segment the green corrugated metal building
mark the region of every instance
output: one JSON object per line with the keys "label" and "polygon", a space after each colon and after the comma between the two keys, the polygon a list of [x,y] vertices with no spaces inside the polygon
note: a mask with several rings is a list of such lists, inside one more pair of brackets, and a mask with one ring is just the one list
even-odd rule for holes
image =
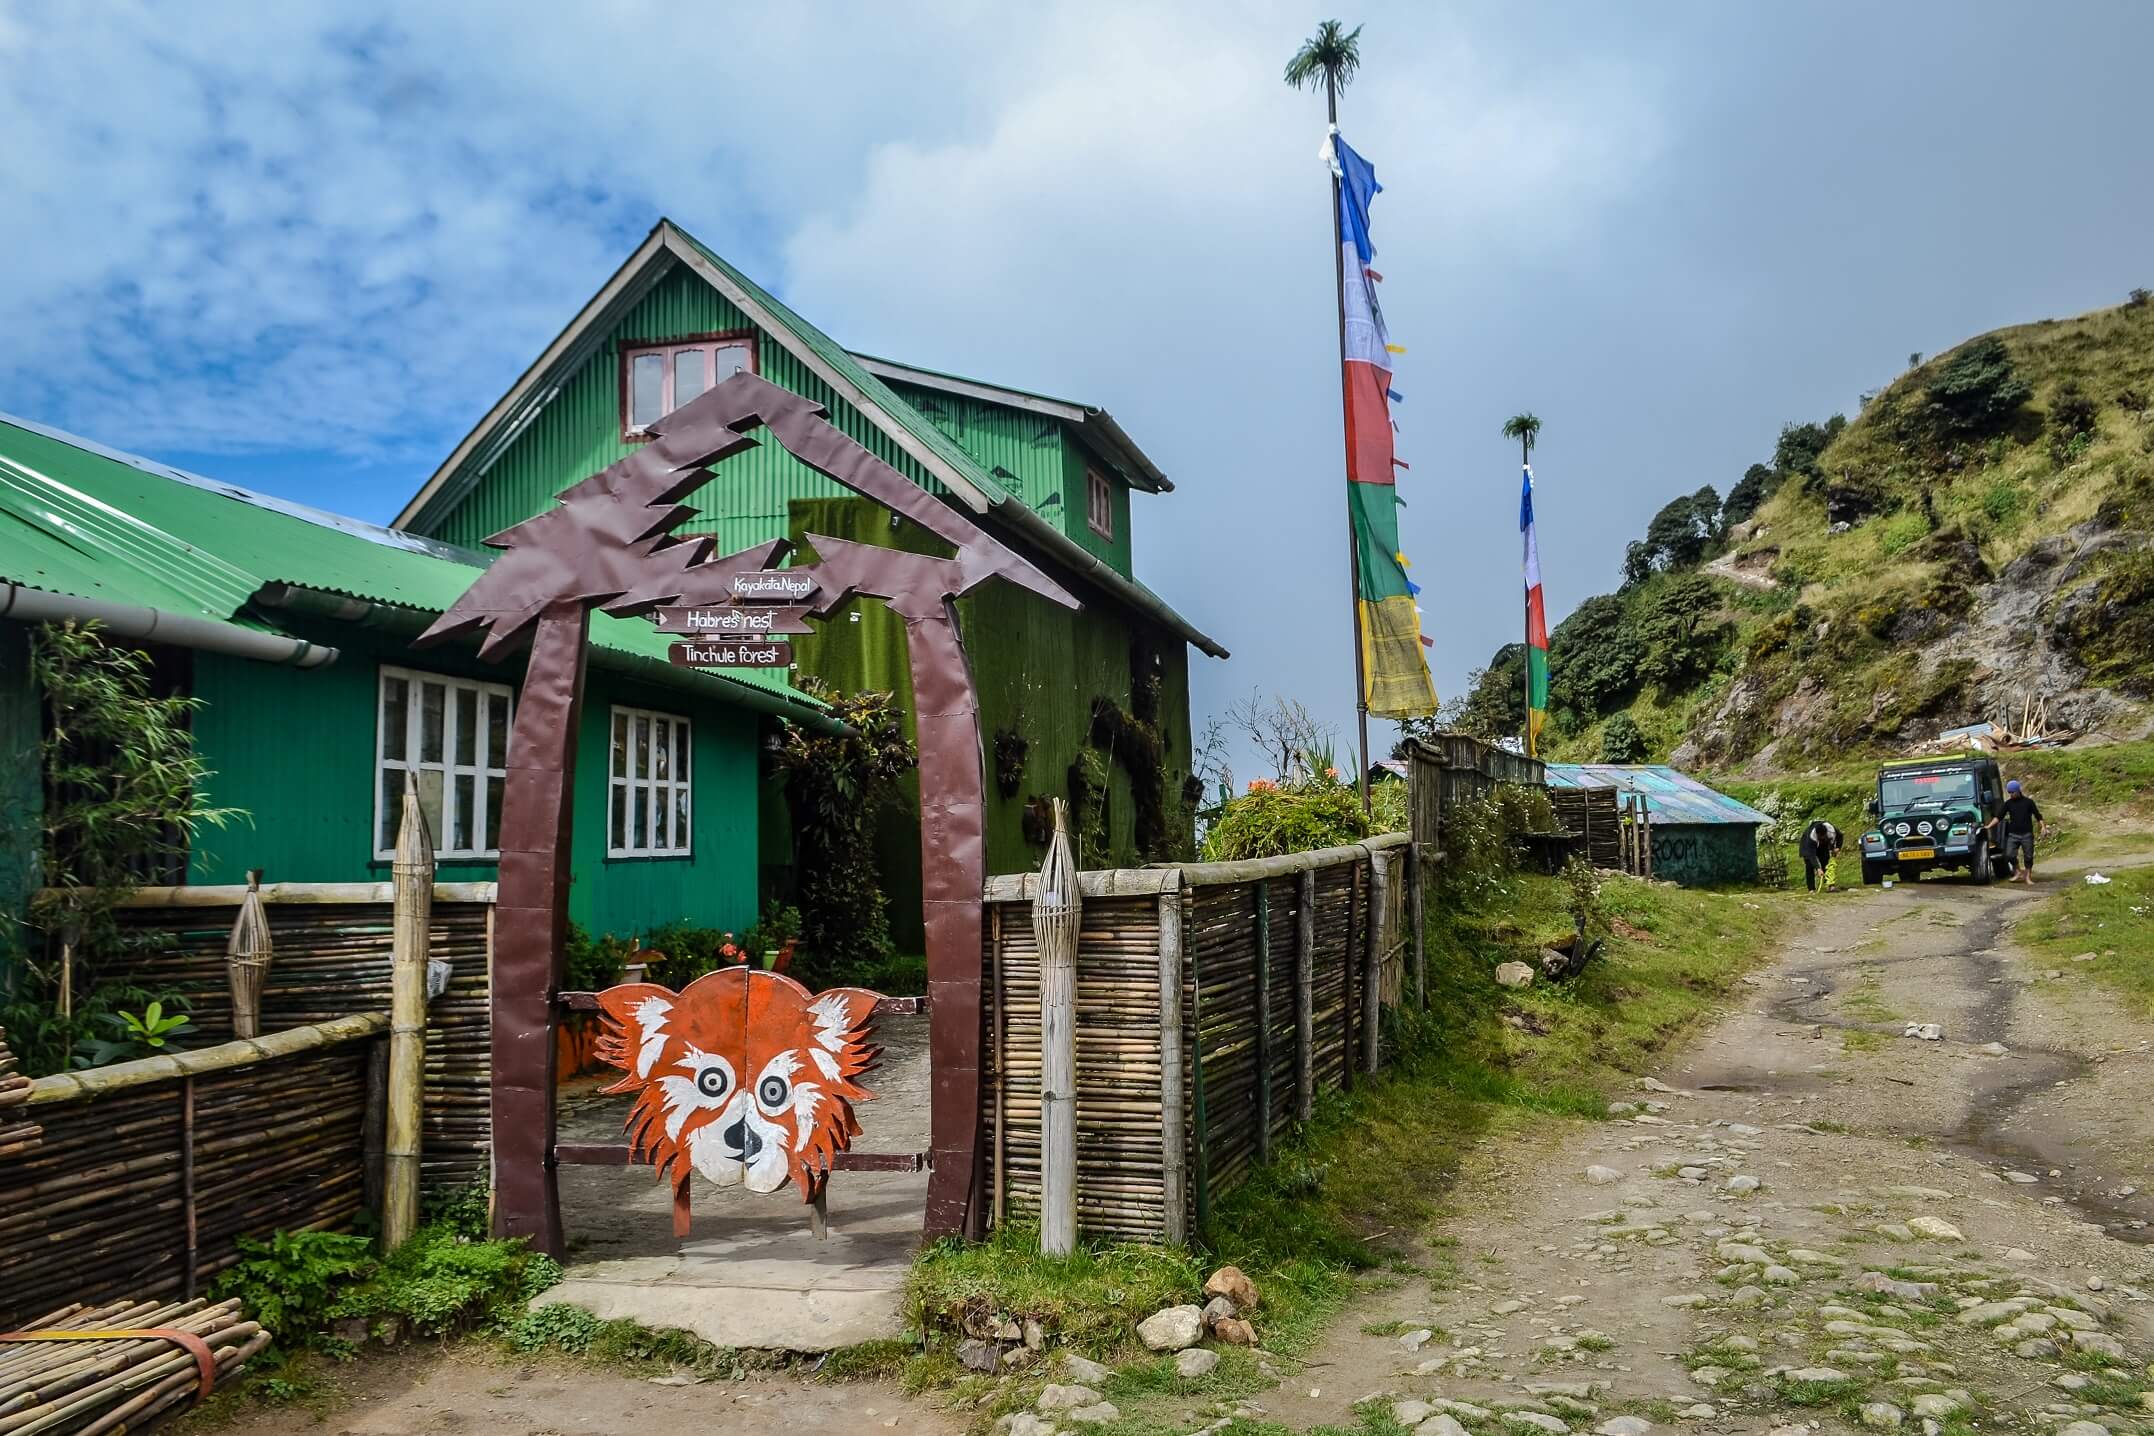
{"label": "green corrugated metal building", "polygon": [[[213,772],[208,802],[246,811],[249,821],[197,837],[184,876],[191,882],[236,882],[252,867],[279,881],[385,880],[402,784],[416,784],[430,813],[443,880],[490,880],[507,725],[522,664],[480,662],[471,643],[415,651],[410,640],[469,586],[490,556],[249,492],[0,415],[0,914],[16,911],[37,880],[40,704],[28,670],[28,624],[66,617],[96,618],[153,654],[162,683],[203,701],[193,720],[197,751]],[[758,909],[760,745],[777,720],[830,721],[779,675],[685,671],[666,661],[666,642],[648,622],[595,616],[578,765],[571,915],[595,931],[639,932],[672,920],[739,929]]]}
{"label": "green corrugated metal building", "polygon": [[[395,521],[397,528],[467,546],[543,510],[560,490],[626,455],[640,440],[640,426],[742,366],[823,405],[838,427],[911,479],[969,514],[1081,597],[1077,614],[998,586],[960,604],[960,621],[980,691],[989,778],[989,871],[1036,867],[1042,799],[1070,796],[1096,840],[1084,856],[1089,865],[1176,856],[1191,834],[1188,647],[1224,658],[1224,652],[1132,576],[1130,495],[1173,487],[1103,409],[848,352],[673,223],[664,220],[437,469]],[[767,445],[726,461],[688,502],[699,514],[682,531],[714,533],[725,550],[812,533],[926,549],[935,541]],[[910,708],[902,626],[871,600],[795,646],[799,668],[848,689],[892,689]],[[899,938],[918,941],[917,795],[883,823],[884,877]],[[783,821],[765,824],[764,859],[775,870],[790,861]],[[782,820],[782,809],[766,792],[765,813]]]}

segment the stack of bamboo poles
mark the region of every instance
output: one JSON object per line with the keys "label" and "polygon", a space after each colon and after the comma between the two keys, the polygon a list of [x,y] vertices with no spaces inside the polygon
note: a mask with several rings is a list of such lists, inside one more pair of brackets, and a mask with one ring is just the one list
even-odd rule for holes
{"label": "stack of bamboo poles", "polygon": [[[41,1146],[0,1165],[0,1329],[13,1329],[63,1300],[108,1301],[122,1297],[190,1297],[205,1280],[239,1260],[238,1237],[347,1224],[361,1208],[367,1051],[385,1021],[350,1019],[353,1033],[333,1043],[268,1061],[244,1049],[232,1055],[253,1059],[194,1075],[172,1075],[170,1057],[38,1079],[28,1106],[45,1129]],[[234,1049],[219,1048],[185,1054],[190,1064],[208,1067]],[[279,1034],[259,1043],[297,1045],[294,1034]]]}
{"label": "stack of bamboo poles", "polygon": [[31,1092],[31,1080],[17,1070],[17,1062],[6,1043],[4,1029],[0,1029],[0,1159],[17,1157],[37,1146],[41,1140],[42,1127],[28,1119],[25,1107]]}
{"label": "stack of bamboo poles", "polygon": [[[491,903],[443,899],[440,884],[430,918],[428,956],[451,963],[449,988],[427,1006],[425,1048],[426,1087],[422,1134],[422,1186],[431,1192],[485,1178],[491,1143],[488,978]],[[280,901],[278,888],[266,889],[264,907],[277,954],[262,996],[262,1030],[273,1031],[390,1009],[393,927],[390,902],[338,903]],[[221,906],[143,905],[116,914],[130,932],[153,941],[127,967],[128,976],[148,987],[176,990],[190,999],[194,1041],[215,1041],[234,1035],[225,954],[237,896]]]}
{"label": "stack of bamboo poles", "polygon": [[[197,1356],[178,1343],[160,1338],[68,1338],[0,1343],[0,1436],[35,1436],[40,1433],[92,1436],[137,1431],[161,1413],[199,1398],[204,1378]],[[243,1317],[235,1299],[214,1305],[203,1302],[125,1301],[93,1307],[73,1303],[29,1324],[26,1330],[80,1332],[164,1328],[187,1332],[203,1339],[214,1360],[213,1386],[222,1386],[239,1377],[247,1361],[269,1344],[272,1334]]]}

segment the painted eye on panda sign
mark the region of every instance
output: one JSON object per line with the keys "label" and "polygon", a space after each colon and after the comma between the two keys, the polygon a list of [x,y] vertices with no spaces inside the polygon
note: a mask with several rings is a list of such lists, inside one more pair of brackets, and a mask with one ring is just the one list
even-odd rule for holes
{"label": "painted eye on panda sign", "polygon": [[765,1108],[777,1109],[781,1107],[789,1100],[791,1093],[791,1086],[784,1077],[773,1074],[764,1077],[758,1086],[757,1093],[758,1099]]}
{"label": "painted eye on panda sign", "polygon": [[712,1066],[703,1068],[696,1077],[697,1090],[705,1097],[715,1099],[725,1095],[730,1085],[729,1075],[722,1067]]}

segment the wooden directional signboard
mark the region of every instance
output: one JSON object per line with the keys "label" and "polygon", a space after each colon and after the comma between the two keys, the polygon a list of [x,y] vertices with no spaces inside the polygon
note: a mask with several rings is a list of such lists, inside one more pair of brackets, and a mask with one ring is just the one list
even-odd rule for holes
{"label": "wooden directional signboard", "polygon": [[728,637],[753,638],[784,634],[805,634],[813,631],[806,621],[808,610],[803,607],[725,606],[675,606],[656,609],[653,614],[658,629],[665,633],[707,638]]}
{"label": "wooden directional signboard", "polygon": [[793,660],[793,648],[790,643],[778,641],[723,639],[704,643],[684,642],[672,645],[668,655],[676,666],[781,669],[789,667]]}
{"label": "wooden directional signboard", "polygon": [[818,594],[821,586],[812,575],[794,570],[772,569],[734,573],[730,579],[730,589],[735,599],[741,603],[771,605],[795,605],[804,603]]}

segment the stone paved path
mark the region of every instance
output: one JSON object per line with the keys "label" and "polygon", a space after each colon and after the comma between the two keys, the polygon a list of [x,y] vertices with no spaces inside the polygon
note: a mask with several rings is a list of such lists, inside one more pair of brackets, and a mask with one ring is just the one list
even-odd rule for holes
{"label": "stone paved path", "polygon": [[[2154,1039],[2091,985],[2037,965],[2009,945],[2009,924],[2029,893],[1940,882],[1820,899],[1814,920],[1746,989],[1747,1001],[1612,1108],[1615,1121],[1546,1128],[1481,1151],[1430,1260],[1438,1273],[1378,1293],[1336,1324],[1326,1346],[1257,1405],[1294,1428],[1351,1420],[1354,1406],[1376,1397],[1425,1436],[1456,1436],[1454,1421],[1483,1432],[1680,1430],[1716,1433],[1872,1429],[1962,1433],[1973,1424],[2085,1436],[2154,1431],[2147,1356],[2154,1347],[2154,1253],[2144,1244],[2154,1212]],[[1940,1024],[1935,1042],[1901,1036],[1910,1022]]]}

